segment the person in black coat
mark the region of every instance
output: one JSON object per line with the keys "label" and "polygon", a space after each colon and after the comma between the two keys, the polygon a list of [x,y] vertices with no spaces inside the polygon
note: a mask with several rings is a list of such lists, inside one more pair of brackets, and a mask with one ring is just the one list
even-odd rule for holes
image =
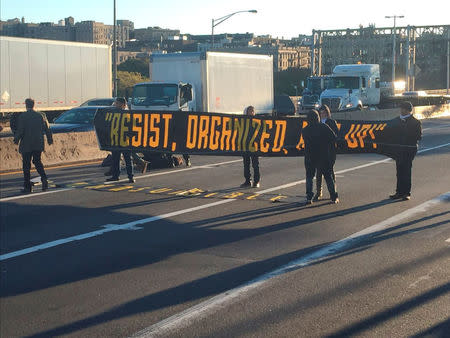
{"label": "person in black coat", "polygon": [[[244,174],[245,181],[239,186],[243,188],[249,187],[258,188],[260,187],[260,178],[259,157],[256,155],[243,155]],[[248,106],[245,110],[245,115],[250,116],[255,116],[255,110],[253,106]],[[254,174],[253,183],[251,179],[250,162],[251,162],[253,169]]]}
{"label": "person in black coat", "polygon": [[333,155],[336,141],[336,135],[327,124],[321,123],[319,121],[319,113],[315,110],[313,110],[308,113],[307,118],[308,125],[304,128],[302,133],[305,144],[305,155],[304,160],[306,172],[306,190],[307,204],[312,204],[313,194],[312,188],[313,186],[313,179],[318,168],[321,171],[324,177],[333,203],[339,203],[338,195],[336,191],[332,173],[332,168],[334,161]]}
{"label": "person in black coat", "polygon": [[[339,130],[337,124],[335,120],[331,118],[331,113],[329,107],[326,105],[322,105],[319,110],[320,122],[328,125],[335,134],[337,136]],[[313,199],[315,201],[319,201],[322,197],[322,178],[323,174],[318,167],[316,174],[316,193]],[[334,171],[334,166],[336,159],[336,149],[334,146],[330,151],[330,155],[332,162],[332,174],[335,185],[336,190],[336,181]]]}
{"label": "person in black coat", "polygon": [[401,115],[390,122],[389,129],[390,136],[391,134],[395,145],[394,148],[393,157],[396,162],[396,174],[397,182],[395,194],[388,196],[392,199],[396,199],[409,200],[411,195],[412,162],[417,152],[418,142],[422,137],[422,131],[421,122],[412,115],[413,105],[409,102],[403,102],[400,107],[401,109]]}

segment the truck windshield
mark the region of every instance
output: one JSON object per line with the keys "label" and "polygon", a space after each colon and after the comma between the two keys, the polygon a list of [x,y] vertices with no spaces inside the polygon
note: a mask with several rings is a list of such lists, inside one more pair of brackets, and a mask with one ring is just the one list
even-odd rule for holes
{"label": "truck windshield", "polygon": [[307,88],[314,94],[319,94],[322,92],[321,79],[308,79],[307,82]]}
{"label": "truck windshield", "polygon": [[173,104],[177,102],[178,86],[173,84],[172,85],[162,84],[144,84],[142,85],[136,85],[133,90],[133,97],[132,101],[133,105],[140,106],[150,106],[169,105]]}
{"label": "truck windshield", "polygon": [[333,77],[330,82],[329,87],[329,88],[334,89],[358,89],[359,87],[359,77]]}

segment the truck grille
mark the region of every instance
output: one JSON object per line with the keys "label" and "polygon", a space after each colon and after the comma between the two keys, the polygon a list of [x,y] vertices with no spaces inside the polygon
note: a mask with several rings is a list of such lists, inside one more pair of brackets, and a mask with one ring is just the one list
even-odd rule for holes
{"label": "truck grille", "polygon": [[328,106],[332,112],[338,111],[340,106],[340,98],[322,98],[322,102],[321,103]]}

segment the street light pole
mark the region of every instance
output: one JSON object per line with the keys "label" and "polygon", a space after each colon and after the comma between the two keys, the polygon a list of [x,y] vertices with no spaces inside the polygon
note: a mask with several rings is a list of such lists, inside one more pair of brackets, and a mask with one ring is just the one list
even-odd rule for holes
{"label": "street light pole", "polygon": [[396,19],[399,18],[404,18],[404,16],[402,15],[394,15],[392,16],[385,16],[385,18],[392,18],[394,19],[393,36],[393,48],[392,67],[392,82],[395,82],[395,69],[396,43]]}
{"label": "street light pole", "polygon": [[114,4],[113,23],[113,91],[113,96],[117,98],[117,90],[118,92],[117,83],[117,52],[116,31],[116,0],[114,0]]}
{"label": "street light pole", "polygon": [[250,13],[257,13],[257,10],[242,10],[244,11],[239,11],[229,14],[217,19],[212,19],[211,32],[211,48],[215,47],[214,46],[214,27],[218,25],[224,21],[228,19],[232,16],[239,13],[249,12]]}

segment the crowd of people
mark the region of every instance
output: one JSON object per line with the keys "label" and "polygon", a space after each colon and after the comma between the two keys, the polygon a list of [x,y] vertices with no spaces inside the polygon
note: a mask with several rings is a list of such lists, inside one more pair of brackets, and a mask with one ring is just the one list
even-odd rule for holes
{"label": "crowd of people", "polygon": [[[332,203],[339,203],[334,167],[336,160],[336,145],[338,134],[337,122],[332,119],[329,107],[323,105],[318,110],[312,110],[307,113],[307,125],[302,132],[305,146],[304,162],[306,173],[306,203],[311,204],[322,199],[322,176],[326,183]],[[50,146],[53,142],[53,137],[45,114],[34,111],[34,99],[29,98],[25,100],[26,112],[13,115],[10,121],[10,125],[14,136],[14,143],[19,145],[19,152],[22,156],[24,183],[22,191],[26,193],[32,192],[33,186],[31,182],[30,171],[32,161],[41,178],[43,192],[48,189],[48,179],[41,160],[41,155],[44,150],[44,134]],[[412,163],[417,151],[418,142],[422,136],[421,122],[412,115],[413,107],[410,102],[403,102],[400,107],[400,116],[390,122],[386,132],[390,132],[393,151],[391,157],[396,161],[396,176],[397,180],[395,193],[389,196],[392,199],[409,200],[411,195],[411,179]],[[142,164],[146,171],[148,160],[129,150],[112,150],[110,169],[105,175],[112,176],[106,181],[120,181],[120,158],[124,158],[129,183],[135,183],[132,161]],[[241,184],[241,188],[260,188],[260,178],[259,155],[247,154],[243,156],[244,175],[245,181]],[[126,111],[127,107],[125,98],[117,98],[114,103],[115,108],[120,111]],[[159,156],[165,155],[165,161],[172,162],[172,166],[178,165],[182,162],[181,158],[175,157],[171,154],[159,154]],[[249,116],[255,116],[255,107],[248,106],[243,113]],[[183,157],[186,165],[191,166],[190,156],[186,153]],[[316,193],[313,192],[313,182],[316,176]],[[253,169],[253,180],[251,174],[250,163]],[[154,157],[155,153],[146,154]]]}

